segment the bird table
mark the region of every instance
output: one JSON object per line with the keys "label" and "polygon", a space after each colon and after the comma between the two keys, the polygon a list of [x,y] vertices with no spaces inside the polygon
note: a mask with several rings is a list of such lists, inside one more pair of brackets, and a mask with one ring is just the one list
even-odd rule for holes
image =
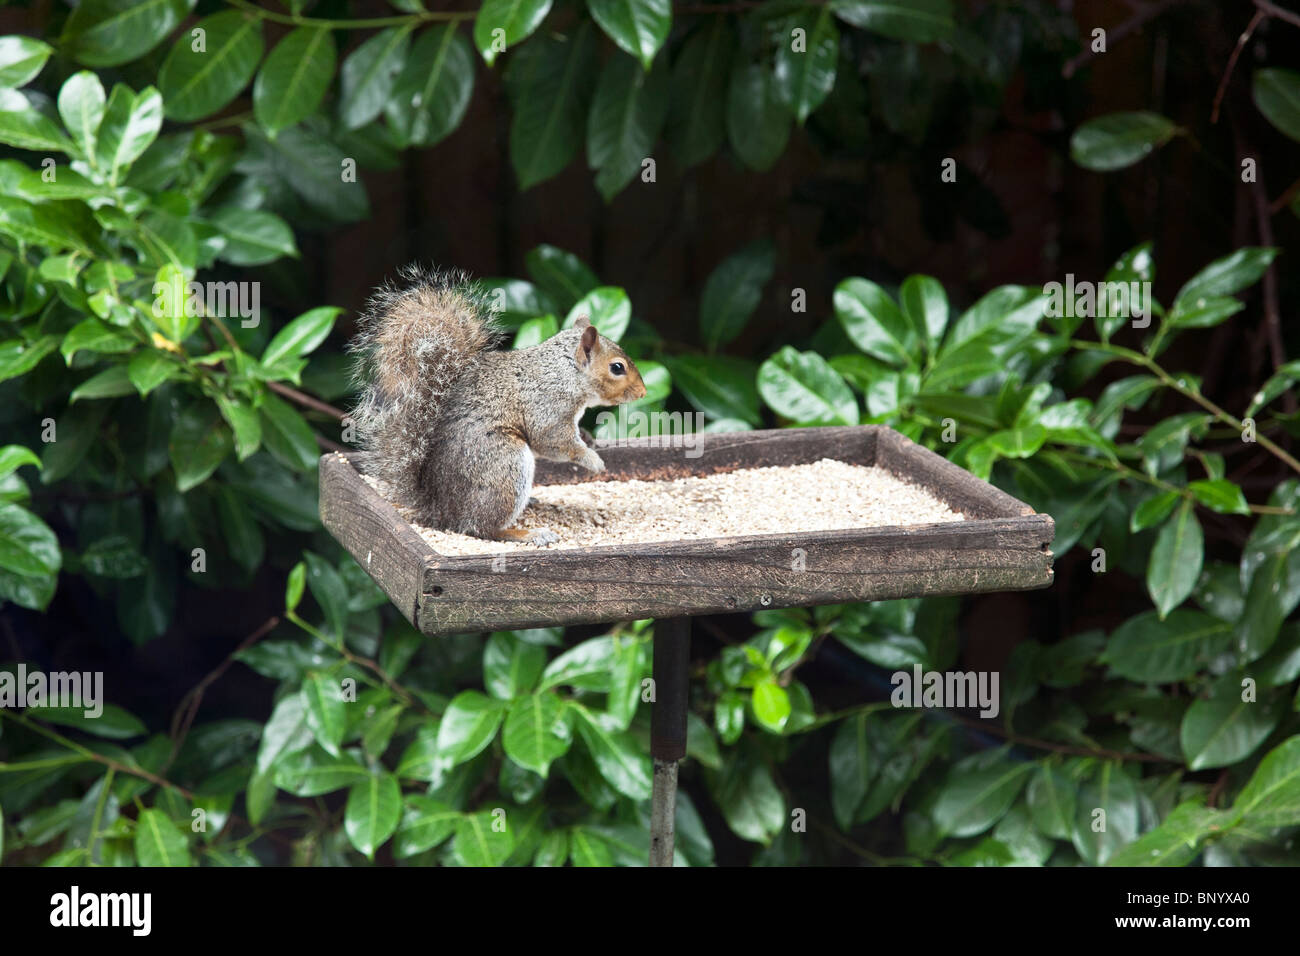
{"label": "bird table", "polygon": [[438,553],[359,473],[348,455],[324,454],[320,467],[320,514],[325,527],[344,546],[418,630],[430,637],[456,633],[654,619],[653,646],[651,865],[672,865],[677,767],[686,752],[690,616],[852,602],[1040,588],[1051,584],[1053,520],[883,425],[789,429],[691,435],[688,447],[681,436],[596,442],[607,471],[595,476],[576,465],[537,461],[534,486],[625,480],[660,481],[767,467],[834,461],[876,467],[923,489],[965,519],[942,522],[578,547],[569,549],[531,548],[495,555]]}

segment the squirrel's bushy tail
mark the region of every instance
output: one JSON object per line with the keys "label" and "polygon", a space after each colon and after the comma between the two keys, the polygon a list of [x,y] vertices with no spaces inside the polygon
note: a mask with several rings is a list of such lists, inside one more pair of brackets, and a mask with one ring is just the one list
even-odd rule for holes
{"label": "squirrel's bushy tail", "polygon": [[375,292],[358,322],[358,332],[349,349],[359,356],[355,372],[361,395],[353,414],[366,472],[389,482],[401,503],[425,512],[429,504],[418,499],[418,473],[436,436],[435,421],[442,400],[464,369],[478,354],[494,346],[498,333],[483,294],[463,273],[431,271],[413,265],[400,271],[400,281],[387,283]]}

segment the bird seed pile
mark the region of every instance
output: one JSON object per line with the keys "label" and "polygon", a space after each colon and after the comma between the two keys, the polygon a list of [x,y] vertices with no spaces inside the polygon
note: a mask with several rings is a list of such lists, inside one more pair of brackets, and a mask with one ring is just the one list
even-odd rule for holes
{"label": "bird seed pile", "polygon": [[[965,520],[925,489],[909,483],[884,469],[823,459],[816,463],[743,469],[710,475],[657,481],[617,480],[538,486],[516,526],[530,529],[544,526],[560,536],[550,549],[633,544],[765,534],[782,534],[886,526],[908,526]],[[506,553],[539,548],[527,543],[489,541],[421,526],[412,522],[413,510],[395,504],[398,511],[436,552],[447,555],[477,555]],[[391,501],[385,483],[369,476],[362,476],[382,497]]]}

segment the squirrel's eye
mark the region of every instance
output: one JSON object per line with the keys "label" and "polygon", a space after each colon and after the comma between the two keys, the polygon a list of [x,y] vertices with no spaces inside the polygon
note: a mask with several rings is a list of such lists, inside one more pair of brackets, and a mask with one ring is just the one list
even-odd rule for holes
{"label": "squirrel's eye", "polygon": [[610,372],[617,377],[625,374],[625,366],[620,362],[613,362],[610,366]]}

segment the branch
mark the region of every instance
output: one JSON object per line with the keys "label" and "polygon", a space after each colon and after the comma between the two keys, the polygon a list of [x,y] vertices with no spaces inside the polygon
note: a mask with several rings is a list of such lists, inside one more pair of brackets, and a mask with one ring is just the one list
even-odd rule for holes
{"label": "branch", "polygon": [[1242,50],[1257,27],[1268,15],[1262,10],[1257,10],[1245,31],[1240,35],[1228,62],[1214,99],[1211,115],[1211,124],[1217,123],[1221,104],[1230,78]]}
{"label": "branch", "polygon": [[[1106,39],[1108,44],[1120,41],[1138,30],[1151,20],[1183,0],[1163,0],[1137,9],[1131,17],[1113,29],[1109,31]],[[1078,69],[1095,55],[1091,47],[1087,48],[1065,63],[1062,69],[1062,75],[1067,79],[1073,76]]]}
{"label": "branch", "polygon": [[271,381],[266,383],[270,389],[302,406],[315,410],[341,421],[346,417],[345,413],[339,409],[319,399],[278,382]]}
{"label": "branch", "polygon": [[1267,0],[1254,0],[1255,6],[1268,15],[1300,27],[1300,15],[1284,8],[1279,7]]}

